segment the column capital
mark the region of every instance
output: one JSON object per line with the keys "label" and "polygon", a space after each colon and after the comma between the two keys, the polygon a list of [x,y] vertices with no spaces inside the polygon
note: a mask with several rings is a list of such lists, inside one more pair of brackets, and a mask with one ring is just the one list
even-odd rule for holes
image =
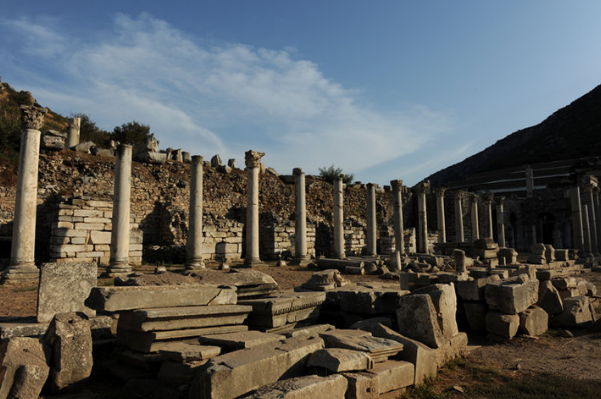
{"label": "column capital", "polygon": [[368,182],[367,187],[368,190],[372,188],[377,188],[378,186],[378,185],[373,183],[369,183]]}
{"label": "column capital", "polygon": [[301,169],[303,168],[297,167],[299,168],[294,168],[293,171],[293,175],[295,176],[299,176],[304,174],[303,170]]}
{"label": "column capital", "polygon": [[429,192],[430,188],[430,184],[429,180],[427,180],[417,184],[416,188],[417,192],[421,194],[425,194]]}
{"label": "column capital", "polygon": [[250,150],[245,153],[245,163],[247,168],[256,168],[260,167],[261,159],[265,154],[264,152],[260,152],[252,150]]}
{"label": "column capital", "polygon": [[495,198],[496,200],[497,205],[503,205],[504,203],[505,198],[504,196],[500,196]]}
{"label": "column capital", "polygon": [[203,160],[203,156],[199,155],[193,155],[191,158],[192,162],[196,162],[201,163]]}
{"label": "column capital", "polygon": [[494,200],[494,194],[490,193],[485,193],[483,196],[483,198],[485,205],[490,205]]}
{"label": "column capital", "polygon": [[454,200],[461,200],[466,193],[460,190],[458,190],[453,193]]}
{"label": "column capital", "polygon": [[23,129],[35,130],[39,130],[43,123],[44,117],[48,110],[42,107],[33,100],[35,105],[21,105],[20,109],[21,113],[21,125]]}
{"label": "column capital", "polygon": [[394,191],[400,191],[402,188],[403,184],[403,180],[391,180],[390,183]]}
{"label": "column capital", "polygon": [[446,191],[446,187],[436,187],[434,190],[437,196],[439,197],[444,196],[444,195]]}
{"label": "column capital", "polygon": [[469,197],[472,203],[473,202],[477,202],[479,197],[480,196],[476,193],[468,193]]}

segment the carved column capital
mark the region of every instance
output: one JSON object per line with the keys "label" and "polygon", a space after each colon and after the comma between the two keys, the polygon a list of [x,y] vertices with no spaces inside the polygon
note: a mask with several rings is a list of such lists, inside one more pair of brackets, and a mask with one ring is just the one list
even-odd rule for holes
{"label": "carved column capital", "polygon": [[437,197],[443,197],[446,191],[446,188],[444,187],[438,187],[434,189],[435,193],[436,193]]}
{"label": "carved column capital", "polygon": [[294,168],[293,171],[293,175],[296,176],[300,176],[304,174],[303,170],[301,169],[303,168]]}
{"label": "carved column capital", "polygon": [[21,105],[21,125],[23,129],[35,130],[39,130],[43,123],[44,117],[47,112],[47,109],[34,102],[34,105]]}
{"label": "carved column capital", "polygon": [[430,190],[430,183],[428,180],[420,183],[416,186],[416,189],[419,194],[427,194]]}
{"label": "carved column capital", "polygon": [[260,167],[261,159],[265,154],[264,152],[260,152],[252,150],[250,150],[245,153],[245,163],[247,168],[256,168]]}
{"label": "carved column capital", "polygon": [[453,193],[453,196],[455,200],[461,200],[463,197],[465,193],[462,191],[458,190]]}
{"label": "carved column capital", "polygon": [[394,191],[401,191],[402,189],[403,184],[403,180],[391,180],[390,182],[392,187]]}

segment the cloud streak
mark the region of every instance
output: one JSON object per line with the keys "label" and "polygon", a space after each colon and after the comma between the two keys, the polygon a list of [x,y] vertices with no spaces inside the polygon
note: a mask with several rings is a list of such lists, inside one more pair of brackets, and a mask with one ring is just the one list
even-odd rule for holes
{"label": "cloud streak", "polygon": [[448,116],[436,113],[423,106],[416,106],[404,112],[382,112],[362,102],[362,92],[344,87],[324,76],[315,63],[298,58],[294,49],[278,50],[259,48],[236,43],[205,44],[201,38],[191,37],[163,21],[144,13],[136,18],[120,14],[114,18],[114,29],[100,41],[77,39],[61,34],[49,24],[24,19],[0,23],[0,30],[9,27],[23,39],[22,55],[43,57],[48,66],[59,78],[54,84],[42,79],[38,82],[27,82],[27,86],[42,103],[65,113],[85,112],[102,127],[109,128],[134,119],[149,124],[163,147],[180,148],[209,157],[218,152],[224,158],[243,158],[243,152],[251,148],[267,152],[264,162],[284,173],[290,173],[293,167],[299,166],[314,174],[320,166],[334,165],[350,172],[357,173],[417,151],[436,137],[452,130],[452,123]]}

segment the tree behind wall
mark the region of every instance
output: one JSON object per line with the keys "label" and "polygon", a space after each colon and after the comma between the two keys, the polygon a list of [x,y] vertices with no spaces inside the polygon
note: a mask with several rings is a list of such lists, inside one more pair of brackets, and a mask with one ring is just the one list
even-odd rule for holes
{"label": "tree behind wall", "polygon": [[111,134],[111,139],[118,141],[123,144],[131,144],[134,148],[134,154],[140,147],[144,146],[149,138],[154,138],[154,133],[150,133],[150,126],[142,124],[136,121],[125,123],[120,126],[116,126]]}

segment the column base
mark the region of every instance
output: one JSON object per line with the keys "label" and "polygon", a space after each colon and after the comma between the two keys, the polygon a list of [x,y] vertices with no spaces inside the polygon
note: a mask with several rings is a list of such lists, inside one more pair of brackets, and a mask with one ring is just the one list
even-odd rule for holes
{"label": "column base", "polygon": [[201,260],[195,260],[197,261],[192,261],[188,263],[186,263],[185,268],[187,270],[199,270],[206,269],[206,267],[205,263]]}
{"label": "column base", "polygon": [[246,258],[243,266],[246,268],[265,268],[269,266],[263,262],[259,259],[252,259],[246,260]]}
{"label": "column base", "polygon": [[13,265],[8,267],[2,274],[2,284],[12,284],[35,283],[39,282],[40,271],[32,262],[31,264],[19,265]]}
{"label": "column base", "polygon": [[106,277],[110,278],[121,277],[127,276],[128,274],[132,273],[132,269],[129,263],[115,262],[116,263],[111,263],[106,272],[101,275],[106,278]]}
{"label": "column base", "polygon": [[313,262],[309,257],[305,257],[307,258],[294,258],[290,263],[290,265],[306,267],[307,266]]}

